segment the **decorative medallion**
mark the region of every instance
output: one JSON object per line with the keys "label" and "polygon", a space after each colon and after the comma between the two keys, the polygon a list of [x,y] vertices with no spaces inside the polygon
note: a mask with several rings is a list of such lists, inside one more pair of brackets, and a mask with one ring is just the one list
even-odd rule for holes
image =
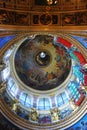
{"label": "decorative medallion", "polygon": [[51,23],[51,16],[48,14],[44,14],[40,16],[40,23],[44,25],[47,25]]}

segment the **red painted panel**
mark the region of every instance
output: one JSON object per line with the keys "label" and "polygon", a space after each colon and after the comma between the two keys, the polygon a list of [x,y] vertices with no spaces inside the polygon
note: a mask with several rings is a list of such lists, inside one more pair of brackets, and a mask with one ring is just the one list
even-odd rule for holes
{"label": "red painted panel", "polygon": [[76,55],[80,62],[80,64],[84,65],[85,63],[86,65],[86,61],[82,54],[80,52],[74,51],[73,53]]}
{"label": "red painted panel", "polygon": [[85,94],[81,94],[81,95],[78,101],[76,102],[75,100],[75,105],[79,106],[82,102],[83,101],[85,96],[83,95]]}
{"label": "red painted panel", "polygon": [[62,38],[58,37],[56,40],[56,42],[58,42],[62,44],[68,48],[71,48],[72,44],[68,41]]}
{"label": "red painted panel", "polygon": [[87,74],[84,74],[84,85],[87,86]]}

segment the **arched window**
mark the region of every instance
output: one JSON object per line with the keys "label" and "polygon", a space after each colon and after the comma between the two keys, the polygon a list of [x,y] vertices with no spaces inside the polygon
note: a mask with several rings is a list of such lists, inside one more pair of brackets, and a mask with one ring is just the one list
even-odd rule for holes
{"label": "arched window", "polygon": [[8,50],[7,50],[5,54],[3,59],[5,63],[8,63],[9,58],[12,52],[12,50],[10,49]]}
{"label": "arched window", "polygon": [[38,104],[38,109],[41,110],[49,110],[50,108],[50,102],[48,98],[40,98]]}
{"label": "arched window", "polygon": [[67,103],[68,101],[68,99],[65,92],[62,93],[57,96],[57,106],[60,107]]}
{"label": "arched window", "polygon": [[2,79],[5,80],[7,79],[10,73],[10,71],[8,67],[6,68],[2,71]]}
{"label": "arched window", "polygon": [[20,99],[21,104],[28,107],[32,107],[31,102],[31,96],[30,96],[26,93],[22,93],[20,96],[19,101]]}
{"label": "arched window", "polygon": [[7,86],[8,84],[8,89],[11,94],[11,95],[15,97],[17,93],[18,89],[18,88],[13,80],[10,78],[9,80],[8,78]]}

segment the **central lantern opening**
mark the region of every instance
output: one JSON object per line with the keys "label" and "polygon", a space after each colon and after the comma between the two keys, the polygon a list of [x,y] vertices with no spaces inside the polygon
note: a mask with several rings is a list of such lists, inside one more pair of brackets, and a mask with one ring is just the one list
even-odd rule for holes
{"label": "central lantern opening", "polygon": [[51,58],[50,53],[49,55],[47,51],[41,51],[37,53],[35,57],[35,60],[38,65],[44,67],[48,65],[49,65]]}

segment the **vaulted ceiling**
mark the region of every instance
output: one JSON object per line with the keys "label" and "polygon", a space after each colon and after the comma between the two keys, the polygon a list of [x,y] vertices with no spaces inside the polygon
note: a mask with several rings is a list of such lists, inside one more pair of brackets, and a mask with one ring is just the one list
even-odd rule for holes
{"label": "vaulted ceiling", "polygon": [[[86,104],[87,100],[87,28],[87,2],[84,0],[43,0],[43,2],[40,0],[4,0],[0,0],[0,112],[13,124],[17,126],[21,129],[31,130],[38,129],[42,129],[50,130],[48,129],[57,130],[63,130],[65,129],[70,130],[70,127],[73,128],[72,124],[73,125],[78,122],[81,118],[85,121],[87,114],[86,112],[87,108]],[[15,126],[14,129],[18,129]],[[12,125],[10,124],[10,125],[12,129]]]}

